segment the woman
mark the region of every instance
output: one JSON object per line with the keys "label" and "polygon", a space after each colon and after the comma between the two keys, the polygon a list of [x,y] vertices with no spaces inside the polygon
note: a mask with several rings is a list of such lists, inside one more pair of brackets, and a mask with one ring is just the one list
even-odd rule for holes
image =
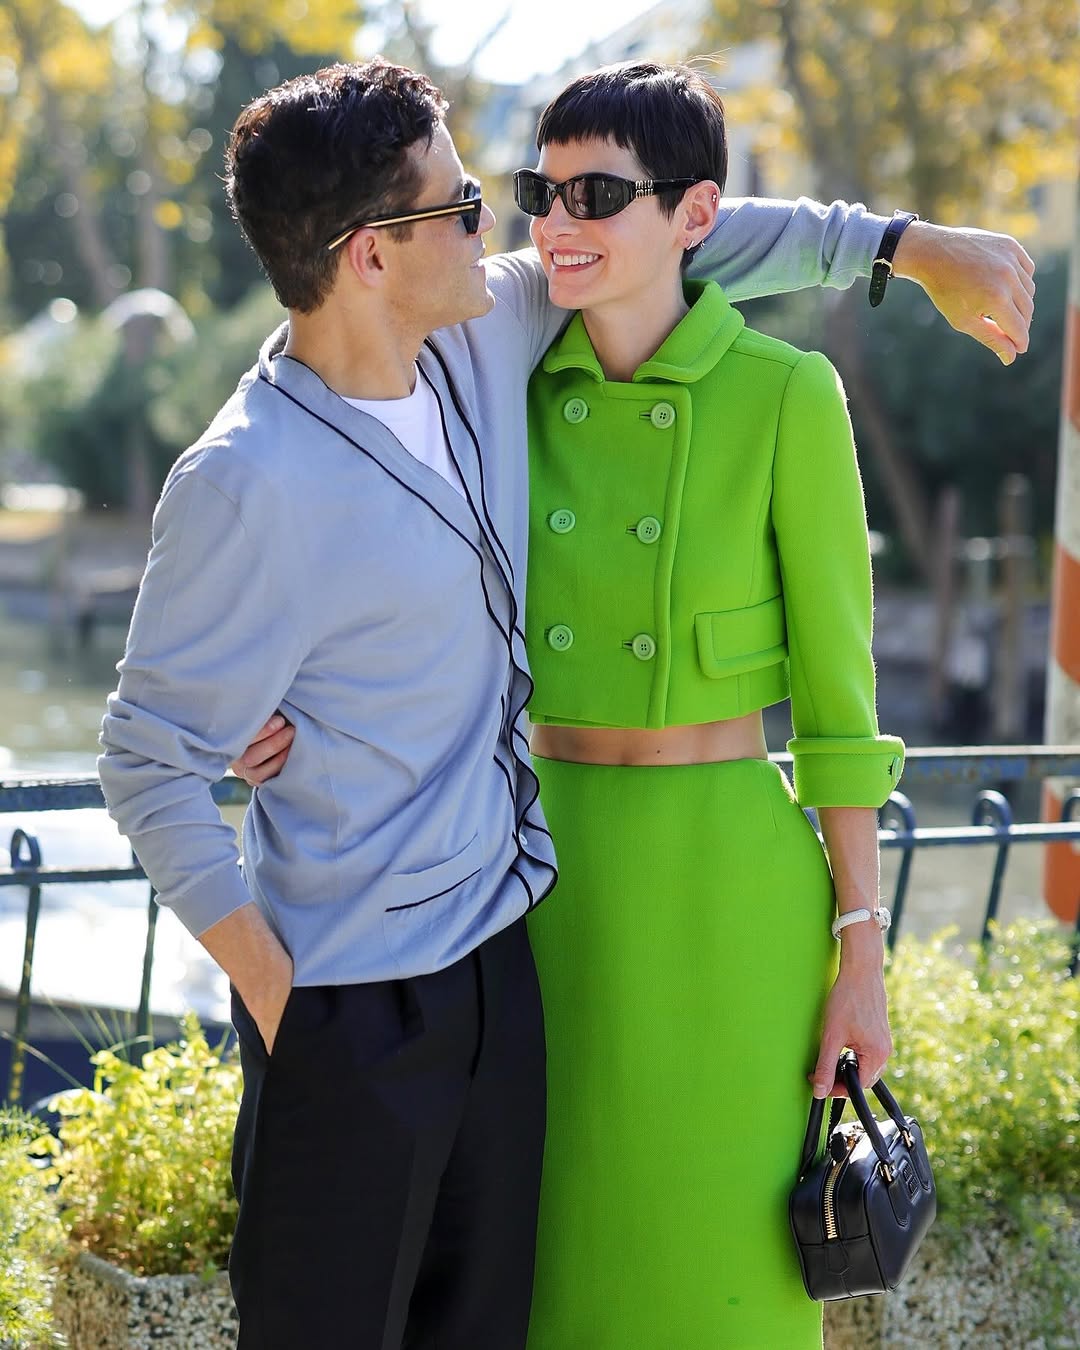
{"label": "woman", "polygon": [[[900,777],[903,743],[877,733],[871,644],[872,596],[864,505],[842,388],[827,361],[746,329],[715,284],[683,283],[683,265],[712,227],[727,168],[723,110],[715,91],[694,71],[643,64],[606,69],[573,82],[542,114],[538,168],[514,177],[556,304],[579,311],[530,383],[530,547],[527,640],[534,679],[532,748],[561,870],[556,895],[532,914],[530,929],[544,997],[549,1049],[549,1115],[530,1350],[797,1350],[820,1345],[821,1315],[801,1286],[785,1210],[808,1108],[807,1075],[824,1096],[844,1044],[859,1052],[864,1085],[876,1079],[891,1049],[883,984],[875,813]],[[767,757],[760,710],[791,692],[795,791]],[[818,807],[828,861],[802,809]],[[829,928],[836,911],[853,915],[835,942]]]}

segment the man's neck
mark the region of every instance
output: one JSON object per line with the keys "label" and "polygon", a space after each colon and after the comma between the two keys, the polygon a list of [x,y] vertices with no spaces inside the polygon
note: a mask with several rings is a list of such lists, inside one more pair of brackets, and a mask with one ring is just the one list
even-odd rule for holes
{"label": "man's neck", "polygon": [[346,311],[324,306],[314,314],[289,313],[289,333],[283,354],[294,358],[311,368],[331,390],[343,397],[374,400],[404,398],[412,392],[415,379],[415,364],[422,337],[395,331],[395,326],[384,322],[358,321]]}

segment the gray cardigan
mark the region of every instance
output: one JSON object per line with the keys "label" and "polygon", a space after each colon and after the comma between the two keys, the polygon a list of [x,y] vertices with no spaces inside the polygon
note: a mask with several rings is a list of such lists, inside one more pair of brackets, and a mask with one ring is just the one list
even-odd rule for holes
{"label": "gray cardigan", "polygon": [[[525,393],[528,376],[568,316],[550,305],[537,255],[527,252],[491,258],[486,267],[496,307],[483,318],[433,334],[419,354],[420,375],[436,390],[466,497],[410,455],[381,423],[344,403],[306,366],[280,354],[286,330],[276,333],[202,438],[175,463],[155,512],[152,547],[103,730],[100,775],[111,815],[130,839],[160,897],[196,935],[254,899],[293,957],[296,984],[348,983],[429,973],[458,959],[539,902],[555,882],[555,860],[527,750],[522,714],[531,692],[523,636],[527,510]],[[854,207],[732,201],[692,269],[720,280],[732,300],[822,282],[840,287],[867,273],[886,221]],[[278,707],[298,726],[285,771],[255,793],[244,822],[242,870],[233,835],[211,800],[210,787]]]}

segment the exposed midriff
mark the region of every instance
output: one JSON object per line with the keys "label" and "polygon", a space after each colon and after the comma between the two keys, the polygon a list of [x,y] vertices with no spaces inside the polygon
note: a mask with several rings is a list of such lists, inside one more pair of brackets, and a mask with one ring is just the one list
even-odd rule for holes
{"label": "exposed midriff", "polygon": [[707,723],[675,726],[658,729],[541,725],[533,725],[530,741],[531,752],[544,758],[582,763],[630,766],[697,764],[751,758],[765,759],[768,755],[760,710],[740,717]]}

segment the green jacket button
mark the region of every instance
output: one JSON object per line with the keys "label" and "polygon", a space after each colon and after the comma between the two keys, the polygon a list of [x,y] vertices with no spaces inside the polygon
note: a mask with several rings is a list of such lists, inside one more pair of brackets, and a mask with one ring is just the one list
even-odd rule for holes
{"label": "green jacket button", "polygon": [[574,529],[576,522],[576,517],[574,512],[566,508],[562,508],[552,512],[548,518],[548,523],[551,530],[558,534],[565,534]]}
{"label": "green jacket button", "polygon": [[568,400],[563,406],[563,416],[568,423],[577,424],[585,421],[589,411],[587,403],[579,397],[575,397]]}
{"label": "green jacket button", "polygon": [[655,656],[656,644],[653,638],[649,634],[640,633],[631,640],[631,648],[636,658],[642,661],[649,661]]}
{"label": "green jacket button", "polygon": [[899,781],[902,772],[903,764],[903,759],[899,756],[894,756],[891,761],[889,767],[889,775],[894,781]]}
{"label": "green jacket button", "polygon": [[657,542],[661,534],[661,522],[653,516],[643,516],[634,528],[634,533],[640,542],[647,545]]}
{"label": "green jacket button", "polygon": [[572,646],[574,639],[573,631],[567,626],[562,624],[556,624],[548,630],[546,636],[549,647],[558,652],[566,651]]}
{"label": "green jacket button", "polygon": [[658,429],[665,430],[669,428],[674,424],[676,417],[675,407],[667,402],[658,402],[652,409],[649,415],[653,426]]}

